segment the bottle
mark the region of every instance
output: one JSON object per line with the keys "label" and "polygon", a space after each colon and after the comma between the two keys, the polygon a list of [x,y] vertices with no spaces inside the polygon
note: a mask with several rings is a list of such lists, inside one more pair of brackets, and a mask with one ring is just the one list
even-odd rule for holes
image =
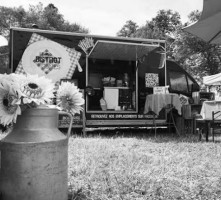
{"label": "bottle", "polygon": [[123,82],[123,86],[128,87],[129,87],[129,78],[128,73],[124,73]]}

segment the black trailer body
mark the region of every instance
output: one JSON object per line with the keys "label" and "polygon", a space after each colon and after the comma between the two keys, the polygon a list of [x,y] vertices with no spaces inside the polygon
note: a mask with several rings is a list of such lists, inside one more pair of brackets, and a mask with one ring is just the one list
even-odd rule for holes
{"label": "black trailer body", "polygon": [[[153,113],[144,114],[146,96],[153,93],[153,87],[171,85],[175,92],[187,95],[192,93],[192,85],[197,84],[191,76],[183,70],[178,70],[182,75],[174,78],[175,80],[182,79],[180,85],[185,78],[185,86],[182,87],[182,91],[177,90],[176,83],[172,80],[174,77],[168,76],[167,63],[171,64],[170,61],[166,61],[166,45],[164,40],[147,39],[111,37],[65,32],[51,31],[35,29],[11,28],[10,45],[10,62],[11,72],[19,72],[18,68],[22,66],[21,62],[34,62],[32,61],[26,61],[27,55],[24,59],[24,54],[28,55],[26,51],[29,46],[38,41],[37,39],[33,39],[33,35],[37,35],[46,40],[52,41],[68,49],[72,49],[79,54],[76,66],[72,75],[68,80],[74,82],[83,92],[85,99],[84,115],[75,119],[81,119],[81,123],[76,122],[78,126],[95,127],[145,127],[153,125]],[[166,114],[163,108],[156,119],[156,124],[163,125],[166,121]],[[42,55],[36,55],[39,63],[44,62],[46,58]],[[58,62],[60,58],[50,58],[50,62]],[[61,77],[61,79],[67,79],[67,77]],[[48,71],[46,76],[52,72]],[[31,54],[36,52],[29,52]]]}

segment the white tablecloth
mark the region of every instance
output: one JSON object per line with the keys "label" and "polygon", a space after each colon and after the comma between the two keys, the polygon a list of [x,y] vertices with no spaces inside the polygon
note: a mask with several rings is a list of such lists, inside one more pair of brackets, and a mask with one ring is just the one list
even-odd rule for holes
{"label": "white tablecloth", "polygon": [[[204,101],[202,105],[202,106],[200,114],[201,115],[203,119],[212,120],[212,111],[221,111],[221,101]],[[221,116],[217,117],[219,118],[215,118],[217,119],[221,119]]]}
{"label": "white tablecloth", "polygon": [[178,94],[170,93],[166,94],[157,94],[147,95],[145,104],[144,113],[145,114],[149,112],[149,111],[153,111],[155,114],[159,115],[159,112],[169,104],[173,104],[173,105],[177,110],[179,115],[180,114],[181,116],[181,109],[182,105],[179,98]]}

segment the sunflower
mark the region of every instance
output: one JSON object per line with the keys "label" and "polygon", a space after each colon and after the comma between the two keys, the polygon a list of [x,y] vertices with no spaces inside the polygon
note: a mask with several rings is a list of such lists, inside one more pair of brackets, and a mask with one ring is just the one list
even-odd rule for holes
{"label": "sunflower", "polygon": [[44,77],[40,77],[37,75],[32,75],[28,74],[28,75],[24,77],[20,77],[19,82],[20,80],[20,92],[23,97],[21,98],[21,102],[18,103],[29,104],[33,103],[37,105],[44,104],[50,104],[52,100],[54,97],[54,85],[51,80]]}
{"label": "sunflower", "polygon": [[17,115],[19,115],[21,114],[21,110],[20,106],[15,103],[18,101],[19,101],[20,97],[18,93],[15,88],[13,88],[10,81],[8,81],[5,79],[6,80],[1,80],[0,87],[0,122],[5,126],[11,123],[16,123]]}
{"label": "sunflower", "polygon": [[75,115],[75,113],[80,113],[83,109],[82,105],[84,104],[84,100],[82,94],[83,93],[80,93],[78,88],[72,83],[68,82],[62,82],[57,91],[57,105],[63,110],[69,112],[73,115]]}

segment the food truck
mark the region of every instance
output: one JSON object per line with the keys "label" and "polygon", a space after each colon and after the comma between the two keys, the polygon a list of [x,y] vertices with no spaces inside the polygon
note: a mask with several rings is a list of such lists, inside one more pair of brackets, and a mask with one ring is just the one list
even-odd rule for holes
{"label": "food truck", "polygon": [[[155,87],[169,88],[169,92],[174,92],[188,96],[195,90],[199,89],[198,85],[194,79],[185,71],[174,62],[166,60],[166,45],[165,40],[116,37],[112,37],[92,35],[77,33],[20,28],[11,28],[10,33],[10,64],[11,72],[18,73],[26,73],[43,75],[51,79],[57,84],[62,81],[69,81],[74,82],[83,93],[85,100],[84,110],[81,115],[76,115],[73,126],[85,128],[110,127],[145,127],[153,125],[153,117],[156,117],[156,124],[164,124],[166,121],[166,112],[162,109],[158,116],[153,116],[153,113],[145,113],[144,111],[147,95],[152,94]],[[59,127],[66,127],[68,119],[64,117],[59,120]]]}

